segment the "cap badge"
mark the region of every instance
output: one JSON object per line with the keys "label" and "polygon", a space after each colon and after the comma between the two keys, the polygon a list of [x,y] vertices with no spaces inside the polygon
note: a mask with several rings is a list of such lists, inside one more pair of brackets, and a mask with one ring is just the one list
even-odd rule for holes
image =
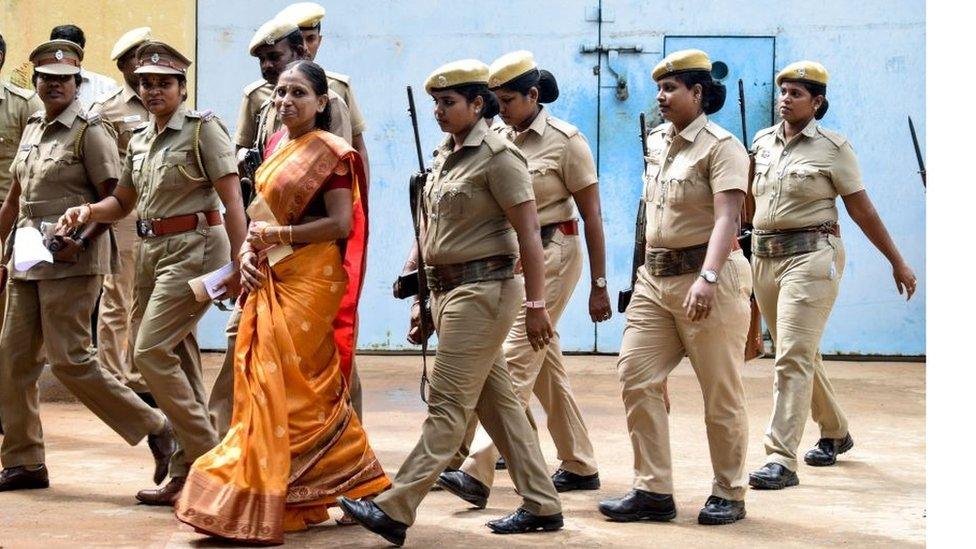
{"label": "cap badge", "polygon": [[444,75],[440,75],[437,80],[441,87],[443,87],[447,85],[448,84],[448,80]]}
{"label": "cap badge", "polygon": [[157,53],[153,53],[150,58],[150,59],[153,64],[157,64],[159,62],[160,58],[159,54]]}
{"label": "cap badge", "polygon": [[666,67],[668,71],[672,71],[674,70],[674,66],[673,62],[669,61],[666,63]]}
{"label": "cap badge", "polygon": [[265,44],[268,45],[274,45],[275,41],[275,39],[273,36],[269,35],[265,40]]}
{"label": "cap badge", "polygon": [[806,75],[806,69],[802,67],[797,69],[796,70],[797,76],[801,78],[805,77]]}
{"label": "cap badge", "polygon": [[59,61],[60,61],[64,58],[64,54],[62,50],[58,49],[55,53],[55,58]]}

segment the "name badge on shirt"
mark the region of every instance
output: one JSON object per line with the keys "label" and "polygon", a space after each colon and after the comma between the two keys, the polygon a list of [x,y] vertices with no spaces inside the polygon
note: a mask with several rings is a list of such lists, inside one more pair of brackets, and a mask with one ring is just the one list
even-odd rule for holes
{"label": "name badge on shirt", "polygon": [[123,123],[127,123],[138,122],[142,120],[142,118],[140,114],[133,114],[131,115],[125,116],[122,120]]}
{"label": "name badge on shirt", "polygon": [[32,146],[33,145],[27,144],[21,144],[19,148],[20,151],[27,151],[31,150]]}

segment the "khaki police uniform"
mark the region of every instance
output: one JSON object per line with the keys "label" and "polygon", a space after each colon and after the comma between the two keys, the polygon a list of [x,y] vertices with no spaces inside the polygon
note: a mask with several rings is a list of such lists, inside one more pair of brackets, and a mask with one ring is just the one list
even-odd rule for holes
{"label": "khaki police uniform", "polygon": [[[746,488],[744,469],[748,439],[747,415],[740,370],[744,362],[743,350],[749,323],[749,303],[752,281],[748,263],[739,249],[731,252],[719,275],[712,309],[707,319],[691,322],[682,304],[690,288],[699,276],[698,271],[674,276],[653,276],[645,265],[639,268],[632,301],[629,305],[618,364],[628,427],[635,454],[635,489],[664,494],[673,494],[669,423],[663,396],[667,376],[687,354],[704,395],[705,421],[714,476],[712,494],[728,500],[743,500]],[[654,129],[648,137],[648,160],[643,198],[647,211],[646,240],[649,250],[682,249],[707,243],[714,227],[713,194],[730,190],[747,190],[748,158],[745,149],[731,134],[701,115],[679,133],[669,122]]]}
{"label": "khaki police uniform", "polygon": [[[547,425],[556,447],[561,469],[580,475],[591,475],[597,472],[594,451],[563,364],[558,334],[554,335],[546,349],[535,351],[528,340],[525,324],[526,310],[522,307],[505,341],[503,349],[517,395],[527,410],[530,394],[535,393],[547,414]],[[527,159],[541,226],[572,220],[576,216],[572,194],[598,182],[593,158],[585,138],[574,126],[554,117],[543,107],[529,127],[523,133],[498,123],[493,129],[514,143]],[[545,301],[552,323],[557,324],[580,278],[583,258],[579,236],[566,234],[557,229],[544,249],[546,276]],[[498,452],[482,428],[478,430],[471,454],[460,468],[487,486],[492,486]]]}
{"label": "khaki police uniform", "polygon": [[[132,362],[132,352],[138,327],[132,324],[134,304],[134,285],[137,248],[136,221],[138,213],[134,210],[129,215],[115,223],[113,228],[119,252],[120,268],[116,274],[108,275],[104,279],[97,326],[99,364],[123,383],[140,393],[148,393],[148,388]],[[146,123],[150,114],[135,91],[124,81],[121,89],[97,101],[93,107],[93,112],[99,113],[103,121],[112,127],[116,136],[119,156],[123,160],[134,129]]]}
{"label": "khaki police uniform", "polygon": [[[229,240],[223,225],[209,226],[202,213],[220,210],[221,202],[212,184],[227,174],[236,174],[236,161],[229,135],[213,114],[189,110],[181,105],[161,130],[157,130],[154,119],[136,129],[130,141],[120,185],[134,188],[138,197],[136,208],[139,220],[163,219],[183,215],[199,214],[196,230],[142,238],[140,243],[136,271],[136,304],[135,323],[139,328],[135,343],[134,361],[160,408],[170,420],[182,448],[171,460],[170,475],[175,478],[185,477],[192,462],[220,441],[208,415],[205,389],[203,385],[199,350],[195,333],[197,324],[211,303],[196,301],[187,281],[217,269],[232,259]],[[164,43],[150,42],[140,47],[138,55],[143,64],[136,73],[164,71],[174,63],[184,68],[190,63]],[[195,145],[199,142],[200,163],[196,159]]]}
{"label": "khaki police uniform", "polygon": [[[501,347],[525,297],[523,281],[511,278],[465,283],[450,290],[432,292],[432,314],[438,337],[438,348],[430,378],[429,414],[423,425],[420,439],[397,473],[392,488],[376,497],[375,502],[390,518],[411,526],[418,506],[461,445],[470,417],[475,414],[506,458],[513,482],[523,499],[522,507],[537,516],[560,513],[560,502],[545,465],[539,444],[522,404],[516,396]],[[516,256],[519,250],[516,233],[505,216],[505,209],[534,199],[524,157],[510,142],[491,132],[483,119],[473,127],[459,150],[455,151],[453,138],[448,136],[436,152],[429,181],[422,193],[428,222],[422,246],[425,261],[431,266],[452,265],[495,256]],[[426,88],[447,87],[469,82],[487,82],[487,66],[480,62],[464,61],[442,66],[428,80]]]}
{"label": "khaki police uniform", "polygon": [[[45,460],[43,438],[38,410],[39,398],[37,382],[43,368],[36,358],[42,348],[53,373],[78,399],[133,446],[148,434],[160,432],[166,425],[163,416],[142,402],[134,392],[100,369],[91,346],[90,316],[105,274],[111,273],[116,259],[111,233],[104,233],[91,240],[76,262],[41,263],[25,272],[12,271],[7,293],[6,321],[0,340],[0,414],[4,419],[5,434],[0,455],[4,467],[42,464]],[[43,110],[31,116],[10,170],[21,188],[20,209],[16,226],[46,230],[45,223],[55,223],[66,209],[99,200],[96,185],[119,178],[119,161],[114,141],[97,116],[86,113],[76,100],[55,118],[48,121]],[[52,40],[41,45],[29,56],[38,72],[56,74],[77,74],[82,54],[80,48],[67,40]]]}
{"label": "khaki police uniform", "polygon": [[[22,134],[27,125],[28,119],[32,114],[43,108],[43,104],[34,91],[24,89],[8,83],[1,83],[0,88],[0,200],[6,197],[10,189],[12,178],[10,167],[18,148]],[[0,330],[3,325],[3,304],[5,300],[0,296]],[[0,242],[0,255],[3,251],[3,246]]]}
{"label": "khaki police uniform", "polygon": [[[768,257],[753,256],[753,268],[756,298],[773,340],[776,353],[773,412],[764,440],[768,460],[794,471],[798,468],[796,455],[809,410],[820,427],[822,438],[840,439],[848,434],[848,423],[825,372],[819,349],[819,344],[838,291],[845,264],[845,251],[841,238],[832,234],[822,234],[819,249],[805,253]],[[850,144],[842,135],[823,128],[814,120],[787,143],[783,122],[757,133],[753,145],[756,156],[756,172],[752,187],[756,198],[754,226],[757,230],[780,231],[816,226],[838,220],[836,198],[864,190],[857,159]]]}

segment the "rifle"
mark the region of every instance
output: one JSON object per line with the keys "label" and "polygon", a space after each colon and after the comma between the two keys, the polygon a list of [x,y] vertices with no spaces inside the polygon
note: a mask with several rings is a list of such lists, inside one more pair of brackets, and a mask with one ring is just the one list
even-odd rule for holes
{"label": "rifle", "polygon": [[[635,240],[633,254],[631,283],[630,287],[618,293],[618,313],[624,314],[633,296],[634,287],[636,283],[638,270],[645,260],[645,253],[646,241],[645,237],[646,221],[646,205],[642,195],[638,207],[635,224]],[[646,116],[642,111],[639,116],[639,136],[641,143],[644,162],[644,170],[645,176],[647,169],[647,139]]]}
{"label": "rifle", "polygon": [[[740,233],[738,237],[743,253],[748,260],[751,256],[751,238],[755,208],[755,197],[752,191],[752,184],[755,173],[755,151],[750,148],[748,150],[749,162],[746,197],[740,212]],[[744,352],[744,357],[746,361],[762,356],[764,352],[761,329],[761,316],[754,292],[750,296],[750,322]],[[748,141],[744,88],[743,81],[739,78],[738,86],[740,117],[743,142],[744,146]]]}
{"label": "rifle", "polygon": [[241,191],[242,198],[245,210],[254,197],[254,185],[255,175],[262,162],[261,156],[256,148],[245,149],[244,156],[239,166]]}
{"label": "rifle", "polygon": [[926,170],[915,128],[911,117],[909,115],[908,119],[910,131],[918,164],[919,164],[919,173],[922,179],[923,187],[927,188],[926,179]]}
{"label": "rifle", "polygon": [[416,295],[420,304],[420,313],[419,340],[421,348],[423,371],[421,379],[420,391],[422,401],[428,403],[427,392],[429,385],[427,365],[428,340],[433,331],[433,326],[421,239],[421,224],[426,215],[423,203],[423,190],[430,172],[424,165],[423,153],[420,140],[417,113],[411,86],[407,86],[408,110],[411,119],[418,161],[419,171],[410,177],[409,186],[410,203],[417,257],[417,270],[400,276],[394,285],[394,297],[402,299]]}

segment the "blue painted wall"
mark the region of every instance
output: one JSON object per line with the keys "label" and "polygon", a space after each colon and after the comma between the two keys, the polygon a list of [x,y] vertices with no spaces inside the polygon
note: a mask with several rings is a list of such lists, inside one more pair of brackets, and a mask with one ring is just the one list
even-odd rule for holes
{"label": "blue painted wall", "polygon": [[[419,91],[427,74],[443,62],[472,56],[488,62],[512,49],[531,49],[540,64],[558,77],[562,94],[550,110],[580,127],[599,157],[613,296],[628,283],[636,195],[639,188],[640,154],[634,115],[652,107],[655,90],[648,73],[664,54],[666,36],[759,36],[774,41],[773,68],[802,58],[822,61],[831,73],[830,110],[822,124],[846,134],[858,152],[867,189],[900,248],[919,276],[920,292],[907,306],[895,291],[887,263],[845,215],[841,214],[849,260],[842,290],[824,338],[824,353],[925,354],[924,193],[919,183],[906,120],[912,114],[925,144],[924,92],[924,3],[910,0],[858,3],[830,0],[816,3],[758,0],[747,4],[729,1],[665,2],[632,0],[450,1],[419,0],[412,2],[381,0],[364,5],[326,0],[325,42],[316,59],[330,70],[349,74],[370,128],[365,133],[372,165],[372,231],[368,273],[361,315],[361,348],[408,349],[403,337],[408,307],[390,297],[390,289],[409,247],[410,224],[406,199],[406,180],[416,167],[403,87],[409,83]],[[243,86],[259,77],[256,60],[245,53],[253,31],[289,1],[198,1],[198,105],[215,109],[233,130]],[[623,319],[618,317],[595,332],[586,312],[587,286],[584,281],[559,325],[564,349],[614,351],[618,348]],[[769,121],[773,90],[760,86],[748,90],[750,134]],[[224,316],[214,309],[201,324],[200,339],[204,348],[222,348]],[[426,96],[418,95],[423,146],[430,151],[441,137],[431,115]],[[609,56],[580,53],[580,45],[639,45],[642,53]],[[737,120],[734,79],[729,81],[730,98],[720,115],[730,131],[739,136]],[[618,100],[611,68],[627,74],[629,98]],[[732,71],[754,71],[764,64],[766,53],[759,53]],[[596,5],[603,4],[603,23],[594,18]]]}

